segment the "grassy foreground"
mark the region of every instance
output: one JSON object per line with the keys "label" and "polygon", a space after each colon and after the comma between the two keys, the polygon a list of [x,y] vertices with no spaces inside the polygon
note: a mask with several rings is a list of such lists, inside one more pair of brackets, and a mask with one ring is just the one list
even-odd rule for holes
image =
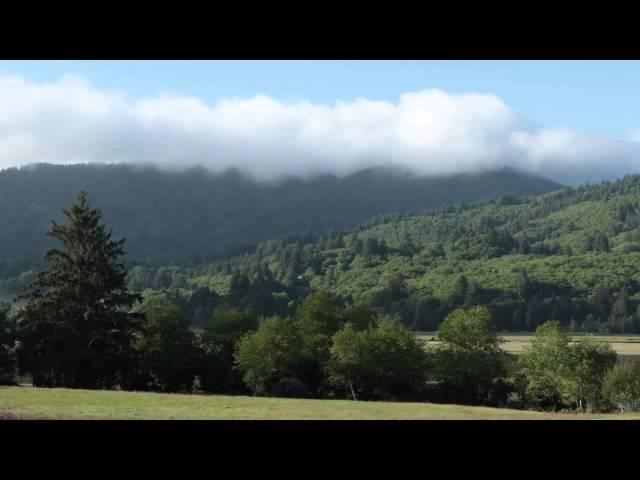
{"label": "grassy foreground", "polygon": [[346,400],[317,400],[241,397],[237,396],[165,394],[142,392],[130,392],[0,387],[0,418],[79,419],[379,419],[417,419],[434,420],[457,419],[465,420],[534,419],[640,419],[640,415],[603,414],[599,415],[554,414],[493,408],[421,403],[358,402]]}

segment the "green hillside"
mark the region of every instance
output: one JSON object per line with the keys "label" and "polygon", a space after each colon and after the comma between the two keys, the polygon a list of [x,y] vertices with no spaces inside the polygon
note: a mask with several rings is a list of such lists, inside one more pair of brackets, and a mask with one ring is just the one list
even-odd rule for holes
{"label": "green hillside", "polygon": [[138,267],[129,272],[130,285],[140,290],[147,288],[146,297],[165,296],[182,305],[195,323],[204,322],[215,305],[222,303],[241,304],[261,313],[287,313],[311,290],[322,289],[335,293],[341,302],[365,301],[385,312],[398,314],[404,323],[418,330],[435,330],[439,322],[454,306],[484,304],[492,308],[498,327],[507,330],[531,330],[547,319],[557,319],[575,331],[624,332],[638,331],[639,316],[636,311],[640,289],[640,176],[635,175],[613,182],[567,189],[528,199],[507,195],[483,203],[439,208],[420,215],[385,215],[351,230],[321,237],[316,242],[292,241],[270,241],[260,244],[253,253],[190,269],[167,267],[156,269]]}
{"label": "green hillside", "polygon": [[538,194],[559,189],[560,185],[550,180],[505,169],[497,171],[452,176],[447,178],[412,176],[385,169],[367,169],[342,177],[323,175],[307,178],[285,178],[277,182],[259,182],[233,170],[215,174],[201,168],[180,171],[117,165],[42,165],[0,170],[0,278],[17,277],[24,272],[41,267],[43,252],[55,244],[45,234],[52,219],[61,222],[63,209],[80,190],[86,190],[92,203],[100,207],[115,236],[127,238],[127,265],[141,264],[155,266],[176,262],[182,265],[191,265],[250,250],[262,241],[305,232],[310,235],[348,228],[382,213],[394,212],[417,213],[436,206],[451,204],[457,201],[476,201],[507,193]]}

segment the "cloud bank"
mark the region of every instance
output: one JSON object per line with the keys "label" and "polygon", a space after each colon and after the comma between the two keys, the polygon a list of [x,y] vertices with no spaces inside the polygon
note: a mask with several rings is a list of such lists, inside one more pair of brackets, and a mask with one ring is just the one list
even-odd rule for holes
{"label": "cloud bank", "polygon": [[148,164],[169,168],[203,166],[215,172],[233,167],[262,179],[330,173],[346,175],[365,167],[391,165],[419,174],[450,174],[488,170],[507,166],[569,183],[598,180],[640,171],[640,133],[627,139],[589,134],[567,128],[547,128],[535,125],[518,115],[495,95],[474,93],[452,94],[434,89],[402,94],[396,103],[363,99],[326,105],[301,101],[288,104],[263,95],[247,98],[226,98],[209,106],[196,97],[168,94],[149,98],[133,99],[120,92],[98,90],[81,77],[67,75],[52,83],[34,83],[17,76],[0,77],[0,168],[43,162],[61,164],[82,162]]}

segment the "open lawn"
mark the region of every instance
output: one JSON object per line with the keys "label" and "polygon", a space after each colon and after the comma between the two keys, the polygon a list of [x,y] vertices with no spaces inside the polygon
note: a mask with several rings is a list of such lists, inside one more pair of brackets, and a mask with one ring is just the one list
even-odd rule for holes
{"label": "open lawn", "polygon": [[[631,357],[640,356],[640,335],[636,334],[631,334],[623,335],[619,334],[609,335],[596,335],[572,334],[571,336],[576,340],[587,337],[598,341],[607,341],[621,357]],[[522,353],[526,345],[528,345],[533,337],[533,333],[507,333],[501,335],[505,342],[501,346],[506,352],[516,354]],[[418,336],[427,341],[427,345],[436,345],[439,341],[430,339],[434,338],[437,339],[435,332],[417,332]]]}
{"label": "open lawn", "polygon": [[578,414],[556,414],[481,407],[419,403],[367,402],[343,400],[315,400],[208,395],[162,394],[157,393],[28,388],[18,387],[0,387],[0,418],[35,419],[241,419],[369,419],[381,420],[402,419],[444,420],[448,419],[471,420],[610,419],[640,419],[640,414],[602,414],[598,415]]}

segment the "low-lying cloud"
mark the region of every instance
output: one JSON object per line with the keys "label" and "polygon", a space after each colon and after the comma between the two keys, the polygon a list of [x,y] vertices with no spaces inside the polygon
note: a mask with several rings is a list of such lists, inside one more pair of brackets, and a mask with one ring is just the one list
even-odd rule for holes
{"label": "low-lying cloud", "polygon": [[534,125],[518,115],[495,95],[474,93],[452,94],[434,89],[402,94],[396,103],[362,99],[328,105],[300,101],[287,103],[262,95],[249,98],[228,98],[210,105],[195,97],[171,94],[133,100],[123,93],[99,90],[80,77],[65,76],[52,83],[32,83],[21,77],[0,77],[0,168],[43,162],[60,164],[83,162],[147,164],[171,168],[202,166],[217,172],[233,167],[262,179],[330,173],[345,175],[366,167],[385,165],[397,166],[419,174],[449,174],[487,170],[507,166],[570,183],[610,178],[639,171],[640,136],[627,139],[589,134],[567,128],[547,128]]}

